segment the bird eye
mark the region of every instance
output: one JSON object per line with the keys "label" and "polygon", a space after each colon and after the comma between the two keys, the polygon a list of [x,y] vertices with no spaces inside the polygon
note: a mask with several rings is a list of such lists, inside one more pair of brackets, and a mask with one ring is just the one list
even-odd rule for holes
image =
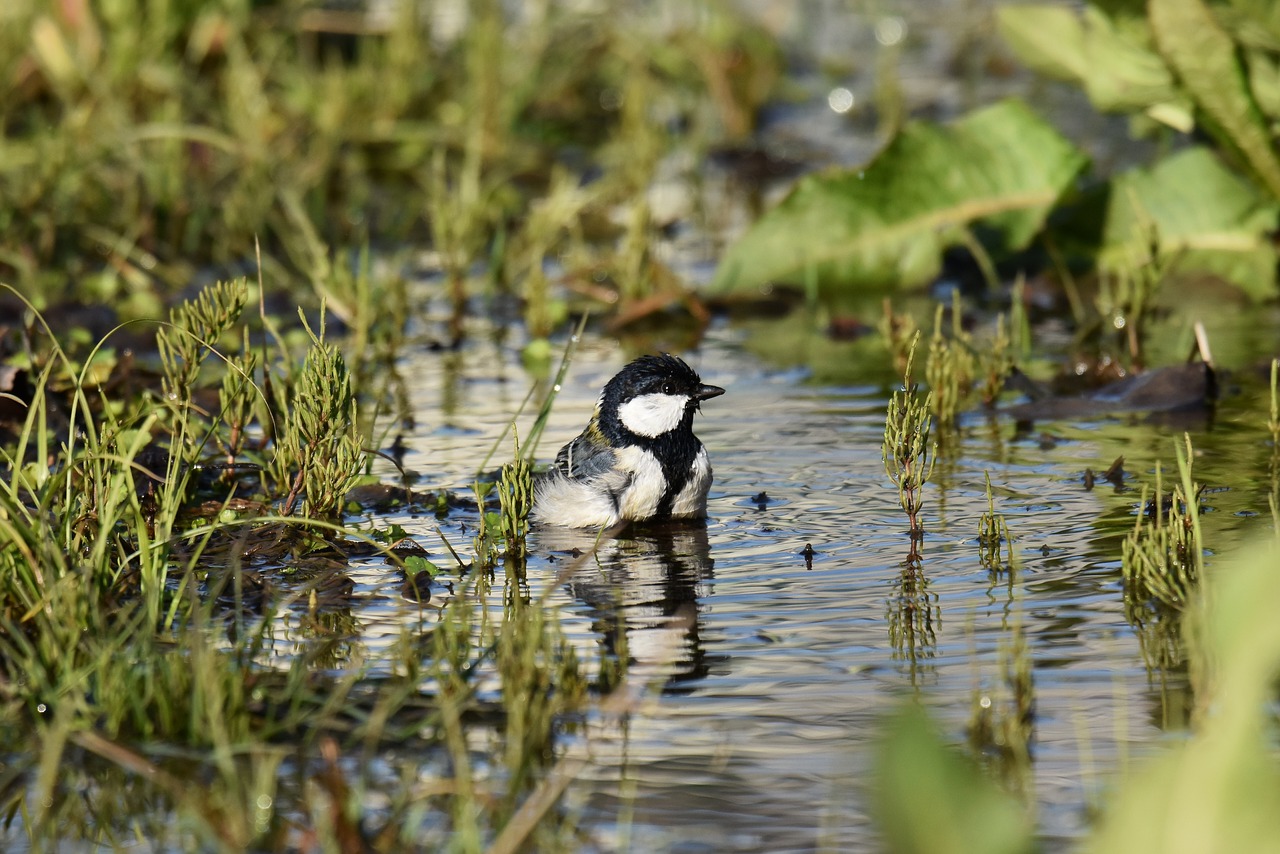
{"label": "bird eye", "polygon": [[662,393],[669,395],[674,393],[674,384],[669,381],[663,383],[662,388]]}

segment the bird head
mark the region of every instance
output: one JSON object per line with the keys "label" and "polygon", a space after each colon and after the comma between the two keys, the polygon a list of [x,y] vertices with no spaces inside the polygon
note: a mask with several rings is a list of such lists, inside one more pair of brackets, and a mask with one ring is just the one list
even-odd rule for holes
{"label": "bird head", "polygon": [[653,439],[681,430],[691,430],[693,412],[699,410],[701,402],[725,393],[723,388],[702,383],[698,374],[678,357],[663,354],[642,356],[628,364],[606,384],[597,407],[602,429],[608,434],[618,428],[636,436]]}

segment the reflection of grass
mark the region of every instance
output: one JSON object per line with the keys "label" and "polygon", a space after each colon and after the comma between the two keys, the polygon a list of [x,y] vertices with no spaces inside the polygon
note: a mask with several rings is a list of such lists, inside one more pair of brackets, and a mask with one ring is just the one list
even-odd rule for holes
{"label": "reflection of grass", "polygon": [[[1280,625],[1274,618],[1274,604],[1280,596],[1280,556],[1267,544],[1241,550],[1230,564],[1206,580],[1212,595],[1195,598],[1186,616],[1198,715],[1191,736],[1144,761],[1115,785],[1083,849],[1100,852],[1179,852],[1272,850],[1280,833],[1280,818],[1273,809],[1280,792],[1280,777],[1272,748],[1276,723],[1270,711],[1276,674],[1280,672]],[[1023,806],[984,776],[975,764],[953,750],[913,712],[894,721],[887,730],[877,771],[877,810],[891,852],[979,851],[1022,852],[1036,850],[1033,822]]]}

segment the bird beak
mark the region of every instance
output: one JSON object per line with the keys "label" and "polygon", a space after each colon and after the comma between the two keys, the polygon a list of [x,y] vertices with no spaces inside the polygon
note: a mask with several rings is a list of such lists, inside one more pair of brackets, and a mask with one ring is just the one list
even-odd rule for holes
{"label": "bird beak", "polygon": [[699,402],[725,394],[725,389],[717,386],[704,384],[700,386],[698,391],[693,396],[695,400]]}

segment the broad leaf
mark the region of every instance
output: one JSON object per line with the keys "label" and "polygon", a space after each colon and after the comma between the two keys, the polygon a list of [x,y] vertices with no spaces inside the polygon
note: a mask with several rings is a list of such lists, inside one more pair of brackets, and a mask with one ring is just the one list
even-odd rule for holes
{"label": "broad leaf", "polygon": [[716,292],[755,291],[776,282],[811,285],[826,289],[907,286],[926,282],[938,273],[942,249],[960,241],[964,229],[976,226],[996,238],[995,251],[1021,249],[1036,235],[1053,205],[1086,163],[1086,156],[1018,101],[1007,101],[971,114],[949,128],[929,123],[911,123],[865,168],[804,177],[778,206],[763,216],[725,255],[710,286]]}
{"label": "broad leaf", "polygon": [[1151,43],[1151,35],[1140,5],[1135,8],[1119,7],[1108,10],[1089,4],[1080,11],[1061,6],[1015,5],[997,9],[998,31],[1024,63],[1038,72],[1082,86],[1097,109],[1118,112],[1145,111],[1153,118],[1184,131],[1191,130],[1188,99],[1176,88],[1173,76]]}
{"label": "broad leaf", "polygon": [[1063,229],[1065,239],[1086,253],[1096,252],[1098,265],[1105,270],[1124,271],[1148,256],[1153,240],[1158,242],[1161,251],[1174,258],[1179,270],[1214,273],[1238,285],[1256,299],[1274,297],[1277,254],[1269,234],[1276,228],[1280,206],[1221,165],[1215,156],[1205,148],[1191,148],[1167,158],[1149,169],[1135,169],[1117,176],[1096,194],[1099,206],[1081,205]]}
{"label": "broad leaf", "polygon": [[1225,143],[1238,151],[1273,195],[1280,198],[1280,166],[1265,122],[1253,98],[1237,53],[1236,44],[1201,0],[1150,0],[1149,19],[1157,47],[1208,120],[1205,126]]}
{"label": "broad leaf", "polygon": [[1015,854],[1034,850],[1033,826],[1025,809],[984,775],[971,759],[946,746],[920,710],[909,707],[890,722],[875,766],[875,808],[888,850],[902,854],[968,854],[975,851],[990,854]]}

